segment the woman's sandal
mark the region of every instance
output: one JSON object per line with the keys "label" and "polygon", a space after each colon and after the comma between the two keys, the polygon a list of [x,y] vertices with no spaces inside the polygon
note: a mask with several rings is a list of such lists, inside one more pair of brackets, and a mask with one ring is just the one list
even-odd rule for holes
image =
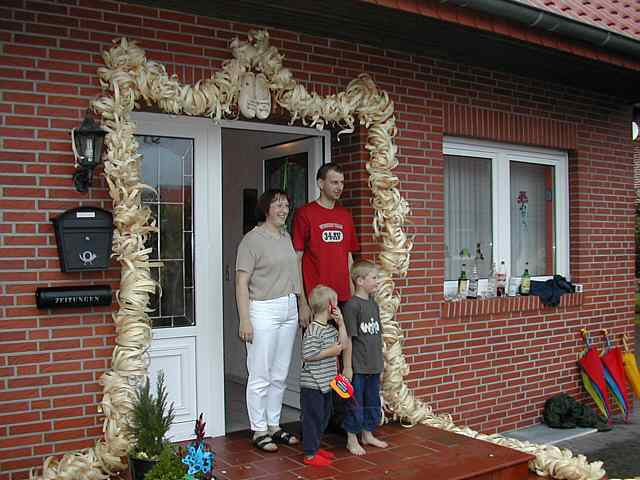
{"label": "woman's sandal", "polygon": [[[268,435],[263,435],[253,439],[253,443],[255,447],[263,451],[268,452],[274,452],[278,450],[277,446],[272,436]],[[276,448],[268,448],[269,445],[272,445]]]}
{"label": "woman's sandal", "polygon": [[293,435],[281,429],[271,434],[272,440],[276,443],[290,446],[299,443],[299,440]]}

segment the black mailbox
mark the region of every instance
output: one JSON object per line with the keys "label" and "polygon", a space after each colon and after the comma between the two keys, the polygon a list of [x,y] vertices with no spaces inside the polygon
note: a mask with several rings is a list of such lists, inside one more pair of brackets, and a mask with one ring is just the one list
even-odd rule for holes
{"label": "black mailbox", "polygon": [[103,209],[92,207],[80,207],[66,211],[53,220],[61,267],[61,272],[88,271],[107,270],[111,253],[113,232],[113,222],[111,213]]}

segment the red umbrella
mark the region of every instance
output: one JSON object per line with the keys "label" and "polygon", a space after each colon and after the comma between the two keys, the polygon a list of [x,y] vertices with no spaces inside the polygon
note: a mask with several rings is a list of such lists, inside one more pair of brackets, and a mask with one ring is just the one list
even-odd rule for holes
{"label": "red umbrella", "polygon": [[605,371],[605,379],[616,403],[622,411],[626,421],[628,421],[629,407],[629,403],[627,395],[627,385],[622,352],[618,346],[614,346],[608,336],[607,329],[601,329],[604,334],[607,346],[607,350],[603,354],[601,358]]}
{"label": "red umbrella", "polygon": [[609,419],[610,413],[610,407],[608,397],[608,392],[606,386],[604,367],[596,349],[591,346],[591,341],[589,333],[586,329],[580,329],[585,341],[586,349],[579,359],[577,364],[580,366],[584,387],[592,397],[605,419]]}

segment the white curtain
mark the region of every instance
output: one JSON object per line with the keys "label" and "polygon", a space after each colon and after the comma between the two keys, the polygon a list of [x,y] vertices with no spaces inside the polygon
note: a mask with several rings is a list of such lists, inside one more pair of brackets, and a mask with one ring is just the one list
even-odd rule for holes
{"label": "white curtain", "polygon": [[[467,273],[471,273],[477,244],[479,243],[485,260],[478,262],[479,278],[487,278],[492,260],[492,214],[491,159],[445,155],[445,280],[457,280],[464,262],[467,266]],[[472,258],[467,258],[459,254],[463,249],[467,249]]]}
{"label": "white curtain", "polygon": [[511,262],[511,275],[520,277],[524,271],[527,262],[530,275],[552,275],[555,270],[553,246],[555,242],[554,222],[553,213],[554,200],[553,181],[554,167],[546,165],[534,164],[519,162],[510,162]]}

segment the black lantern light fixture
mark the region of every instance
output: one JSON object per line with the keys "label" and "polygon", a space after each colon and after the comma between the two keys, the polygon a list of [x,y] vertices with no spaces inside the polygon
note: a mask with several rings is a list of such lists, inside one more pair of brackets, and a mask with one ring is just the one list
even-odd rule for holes
{"label": "black lantern light fixture", "polygon": [[73,176],[73,180],[76,190],[80,192],[87,192],[92,183],[93,173],[94,169],[101,163],[102,151],[105,136],[107,132],[100,127],[95,121],[89,108],[87,109],[84,120],[79,128],[73,129],[71,133],[72,139],[72,146],[76,163],[76,171]]}

